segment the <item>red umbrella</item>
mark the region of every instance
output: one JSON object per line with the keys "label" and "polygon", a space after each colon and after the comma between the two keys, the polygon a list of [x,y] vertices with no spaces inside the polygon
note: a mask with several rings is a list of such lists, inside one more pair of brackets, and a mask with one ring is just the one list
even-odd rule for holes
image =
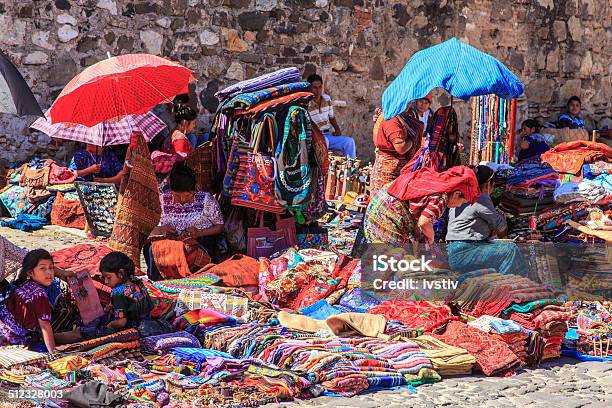
{"label": "red umbrella", "polygon": [[188,93],[188,83],[194,80],[192,71],[172,61],[152,55],[144,54],[129,54],[110,58],[99,62],[87,68],[68,83],[51,107],[49,113],[52,123],[74,123],[92,127],[104,121],[118,119],[131,114],[144,114],[158,104],[171,102],[177,94]]}

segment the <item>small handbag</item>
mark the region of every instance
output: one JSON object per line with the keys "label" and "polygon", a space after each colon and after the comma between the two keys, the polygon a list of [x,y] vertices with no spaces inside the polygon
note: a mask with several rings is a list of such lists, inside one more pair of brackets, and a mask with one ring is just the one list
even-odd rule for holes
{"label": "small handbag", "polygon": [[231,204],[275,213],[282,213],[286,210],[278,202],[275,190],[275,182],[278,171],[274,154],[270,152],[263,154],[259,151],[263,140],[262,133],[267,130],[269,141],[268,149],[273,151],[275,146],[277,129],[275,118],[270,114],[264,114],[260,121],[254,126],[253,151],[245,153],[238,153],[238,168],[232,191]]}
{"label": "small handbag", "polygon": [[247,255],[253,258],[258,259],[262,257],[267,258],[276,253],[297,244],[295,224],[292,218],[281,220],[277,214],[276,230],[272,230],[264,226],[263,217],[263,213],[259,212],[256,217],[256,220],[259,219],[259,227],[249,228],[247,234]]}
{"label": "small handbag", "polygon": [[241,251],[246,249],[246,229],[244,223],[244,218],[242,217],[243,211],[240,207],[233,207],[227,220],[224,225],[226,239],[229,246],[236,251]]}
{"label": "small handbag", "polygon": [[68,284],[73,297],[76,303],[83,323],[87,324],[104,314],[98,295],[89,271],[85,270],[76,273],[68,279]]}

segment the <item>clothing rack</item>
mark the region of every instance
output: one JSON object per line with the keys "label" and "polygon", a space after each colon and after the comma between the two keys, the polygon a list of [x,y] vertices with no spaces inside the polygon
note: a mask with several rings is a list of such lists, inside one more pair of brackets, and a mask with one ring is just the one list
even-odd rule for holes
{"label": "clothing rack", "polygon": [[470,151],[470,164],[476,165],[483,161],[492,162],[500,164],[509,164],[514,152],[516,113],[517,106],[516,99],[507,99],[492,95],[472,97],[471,103],[472,113]]}

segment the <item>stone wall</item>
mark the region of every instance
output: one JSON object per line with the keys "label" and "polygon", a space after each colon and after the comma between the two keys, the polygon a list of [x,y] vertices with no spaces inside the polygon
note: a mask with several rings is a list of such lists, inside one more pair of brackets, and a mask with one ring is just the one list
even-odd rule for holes
{"label": "stone wall", "polygon": [[[194,90],[200,103],[203,123],[217,104],[213,93],[224,85],[284,66],[299,66],[306,76],[314,71],[323,74],[327,91],[338,103],[337,116],[344,133],[354,135],[358,144],[358,153],[365,158],[373,157],[371,138],[372,112],[378,106],[384,89],[415,51],[455,36],[499,58],[517,74],[526,86],[526,95],[520,101],[520,119],[530,116],[546,120],[555,118],[569,96],[576,94],[582,97],[585,109],[599,122],[609,121],[611,92],[610,65],[611,50],[610,7],[608,0],[441,0],[437,1],[409,0],[31,0],[3,0],[0,4],[0,46],[14,59],[45,110],[67,82],[84,68],[112,54],[147,52],[171,57],[193,69],[199,78]],[[12,160],[25,158],[42,151],[61,159],[67,157],[67,144],[50,142],[46,136],[29,131],[26,120],[2,115],[0,119],[0,158]],[[466,134],[469,125],[469,112],[466,102],[455,102]],[[436,92],[434,107],[450,102],[445,92]]]}

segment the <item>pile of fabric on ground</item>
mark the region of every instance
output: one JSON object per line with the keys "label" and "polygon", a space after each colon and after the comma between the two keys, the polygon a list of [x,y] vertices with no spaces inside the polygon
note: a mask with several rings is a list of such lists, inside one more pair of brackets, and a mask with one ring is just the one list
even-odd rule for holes
{"label": "pile of fabric on ground", "polygon": [[[3,226],[26,231],[31,231],[41,228],[51,220],[54,203],[58,194],[65,198],[63,194],[73,193],[72,199],[78,199],[74,193],[75,189],[74,183],[77,175],[72,171],[59,165],[52,160],[46,160],[35,158],[30,161],[8,171],[6,178],[6,185],[0,192],[0,201],[10,216],[16,219],[4,223]],[[84,228],[84,217],[80,226]]]}

